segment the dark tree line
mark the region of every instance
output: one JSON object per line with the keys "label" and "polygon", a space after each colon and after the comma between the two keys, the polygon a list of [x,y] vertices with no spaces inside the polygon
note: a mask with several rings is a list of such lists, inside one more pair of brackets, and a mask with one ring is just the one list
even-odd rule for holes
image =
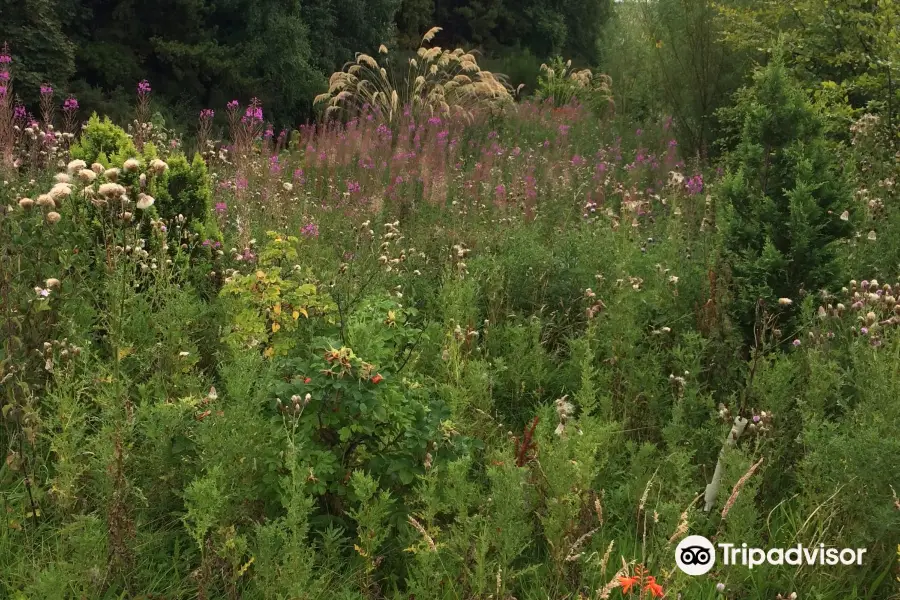
{"label": "dark tree line", "polygon": [[491,57],[525,50],[542,59],[559,53],[586,63],[594,63],[599,31],[611,12],[611,0],[302,0],[161,0],[153,3],[136,0],[0,0],[0,43],[8,41],[14,61],[15,92],[27,106],[36,106],[40,84],[47,83],[56,88],[61,103],[63,92],[76,94],[84,111],[96,110],[118,119],[129,119],[137,81],[150,80],[157,105],[171,121],[191,121],[202,107],[222,108],[232,98],[245,102],[255,95],[265,105],[267,118],[286,126],[311,116],[313,96],[324,89],[329,74],[340,67],[358,51],[374,52],[382,42],[399,49],[415,49],[423,33],[435,24],[445,28],[434,43],[472,45]]}

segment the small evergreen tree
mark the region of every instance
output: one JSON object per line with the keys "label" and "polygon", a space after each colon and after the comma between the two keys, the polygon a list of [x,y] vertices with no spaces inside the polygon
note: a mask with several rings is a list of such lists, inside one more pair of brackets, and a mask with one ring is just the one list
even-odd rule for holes
{"label": "small evergreen tree", "polygon": [[740,128],[739,143],[727,158],[728,172],[721,185],[721,196],[728,214],[724,237],[726,256],[732,271],[734,290],[734,316],[748,337],[752,337],[757,303],[761,298],[771,310],[780,297],[795,300],[794,305],[780,307],[781,326],[788,326],[796,316],[800,294],[830,288],[838,282],[839,268],[836,256],[836,242],[852,233],[850,222],[840,216],[851,207],[849,189],[824,138],[823,122],[796,81],[792,79],[777,51],[772,63],[755,73],[753,85],[738,92],[736,105],[727,112],[727,118]]}

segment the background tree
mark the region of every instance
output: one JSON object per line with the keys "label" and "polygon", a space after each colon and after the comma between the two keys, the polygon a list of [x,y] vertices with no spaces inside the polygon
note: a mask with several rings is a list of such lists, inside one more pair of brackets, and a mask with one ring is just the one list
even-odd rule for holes
{"label": "background tree", "polygon": [[14,76],[16,80],[16,93],[27,100],[37,100],[41,83],[48,83],[58,88],[64,86],[75,70],[75,47],[63,32],[60,18],[64,14],[59,4],[53,0],[0,0],[0,45],[8,42],[14,62]]}
{"label": "background tree", "polygon": [[727,0],[716,6],[726,22],[723,31],[725,41],[733,47],[761,56],[775,46],[777,38],[782,35],[786,61],[809,91],[826,82],[836,82],[844,87],[851,105],[858,108],[870,105],[885,116],[884,125],[893,134],[895,143],[900,139],[896,126],[900,97],[897,81],[900,76],[900,4],[894,0],[839,0],[828,2],[816,0],[800,0],[796,2],[771,3],[746,0]]}

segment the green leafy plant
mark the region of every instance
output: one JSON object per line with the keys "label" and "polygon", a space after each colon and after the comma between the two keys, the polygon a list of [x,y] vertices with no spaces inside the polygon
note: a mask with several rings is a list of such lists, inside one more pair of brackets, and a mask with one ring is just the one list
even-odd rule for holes
{"label": "green leafy plant", "polygon": [[317,285],[297,263],[299,239],[294,236],[283,236],[274,232],[269,232],[269,242],[260,253],[258,269],[248,274],[237,273],[227,279],[220,293],[226,302],[229,327],[224,337],[226,343],[237,350],[264,346],[263,354],[267,357],[284,356],[298,343],[298,335],[302,321],[315,317],[331,319],[337,307],[328,295],[320,292]]}
{"label": "green leafy plant", "polygon": [[[197,153],[190,163],[185,155],[178,153],[167,158],[168,168],[161,174],[153,178],[149,193],[159,202],[156,206],[159,215],[169,222],[173,222],[181,214],[191,228],[203,237],[210,239],[217,238],[217,228],[212,217],[212,187],[205,161]],[[144,152],[153,147],[149,143],[144,145]]]}
{"label": "green leafy plant", "polygon": [[736,106],[726,114],[740,129],[740,143],[728,159],[729,171],[721,184],[719,195],[728,214],[724,242],[733,277],[735,294],[734,315],[750,339],[757,317],[759,300],[764,300],[771,313],[779,309],[784,313],[783,326],[792,325],[801,296],[833,287],[839,277],[838,241],[849,236],[851,229],[847,215],[851,208],[851,199],[847,185],[824,137],[822,121],[786,68],[779,55],[770,64],[756,73],[753,86],[738,93]]}
{"label": "green leafy plant", "polygon": [[137,156],[138,152],[132,140],[124,129],[116,125],[107,117],[100,118],[95,112],[88,121],[77,141],[71,146],[70,153],[72,158],[83,160],[89,164],[98,162],[105,167],[121,166],[126,160]]}

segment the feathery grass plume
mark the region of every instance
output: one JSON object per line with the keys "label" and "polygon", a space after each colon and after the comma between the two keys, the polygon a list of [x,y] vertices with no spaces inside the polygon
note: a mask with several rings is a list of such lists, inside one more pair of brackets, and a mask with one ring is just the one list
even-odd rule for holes
{"label": "feathery grass plume", "polygon": [[569,549],[565,558],[566,562],[573,562],[579,559],[583,554],[580,550],[584,543],[594,535],[600,528],[595,528],[580,536]]}
{"label": "feathery grass plume", "polygon": [[751,466],[747,472],[740,478],[734,487],[732,492],[723,509],[721,517],[724,520],[733,506],[743,488],[765,459],[762,456],[755,464]]}
{"label": "feathery grass plume", "polygon": [[629,566],[625,561],[622,557],[622,566],[613,576],[610,581],[601,588],[596,591],[598,600],[605,600],[609,598],[613,590],[619,587],[621,587],[620,578],[626,575],[629,571]]}
{"label": "feathery grass plume", "polygon": [[595,513],[598,519],[599,524],[602,526],[604,522],[603,515],[603,510],[601,500],[605,494],[605,490],[601,490],[600,494],[597,494],[594,500],[594,505]]}
{"label": "feathery grass plume", "polygon": [[702,494],[698,494],[680,515],[679,523],[672,535],[667,542],[668,545],[672,545],[677,540],[681,539],[686,534],[689,529],[689,518],[688,514],[691,506],[704,495]]}
{"label": "feathery grass plume", "polygon": [[611,540],[605,552],[598,565],[598,569],[601,574],[605,573],[611,554],[615,544],[615,540]]}
{"label": "feathery grass plume", "polygon": [[407,518],[409,523],[421,534],[427,543],[429,548],[429,551],[434,552],[438,551],[436,545],[433,539],[427,532],[423,526],[413,517],[410,514]]}
{"label": "feathery grass plume", "polygon": [[558,107],[565,106],[577,98],[582,98],[588,94],[607,101],[612,99],[611,84],[611,78],[604,74],[595,74],[588,68],[579,70],[573,69],[571,60],[564,62],[561,57],[556,57],[549,65],[545,63],[541,65],[536,96],[539,100],[548,100]]}
{"label": "feathery grass plume", "polygon": [[385,56],[383,65],[370,55],[361,53],[341,71],[335,73],[330,77],[328,90],[314,98],[314,105],[326,104],[325,117],[343,110],[350,115],[371,110],[389,122],[395,122],[407,109],[416,116],[440,114],[460,115],[471,120],[474,110],[505,106],[512,103],[511,90],[504,76],[480,69],[473,54],[458,48],[452,51],[436,46],[429,48],[425,47],[442,28],[434,27],[425,34],[415,57],[408,60],[406,71],[392,69],[388,48],[382,44],[378,52]]}

